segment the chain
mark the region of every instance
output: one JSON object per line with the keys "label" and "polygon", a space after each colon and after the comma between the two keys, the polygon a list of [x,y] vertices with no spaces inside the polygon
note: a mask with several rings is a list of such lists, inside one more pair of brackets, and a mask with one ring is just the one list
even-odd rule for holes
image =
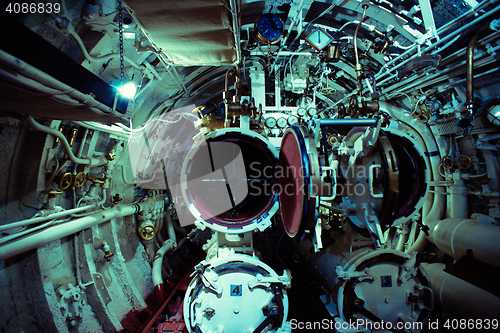
{"label": "chain", "polygon": [[268,49],[267,62],[268,72],[271,73],[271,62],[270,64],[271,58],[271,43],[272,42],[268,41]]}
{"label": "chain", "polygon": [[119,18],[118,22],[119,28],[119,38],[120,58],[120,77],[121,83],[123,86],[124,80],[124,59],[123,38],[123,31],[122,10],[122,4],[120,0],[118,0],[118,6]]}

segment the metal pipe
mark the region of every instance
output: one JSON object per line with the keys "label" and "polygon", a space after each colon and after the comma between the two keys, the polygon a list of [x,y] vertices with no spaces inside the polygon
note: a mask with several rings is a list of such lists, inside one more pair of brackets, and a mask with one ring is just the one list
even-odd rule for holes
{"label": "metal pipe", "polygon": [[130,137],[130,132],[128,132],[114,125],[106,125],[101,123],[85,121],[73,121],[74,123],[78,125],[92,130],[97,131],[108,133],[117,138],[120,140],[128,141]]}
{"label": "metal pipe", "polygon": [[152,279],[154,287],[157,300],[159,302],[164,298],[165,294],[165,289],[163,283],[162,273],[162,269],[163,259],[164,255],[172,251],[176,246],[175,240],[170,239],[165,241],[164,245],[158,250],[154,258],[152,265],[153,265],[152,272]]}
{"label": "metal pipe", "polygon": [[429,264],[423,263],[422,266],[426,272],[430,279],[433,292],[435,296],[435,300],[448,312],[457,318],[485,318],[498,319],[498,309],[500,309],[500,297],[492,294],[480,288],[450,274],[444,272],[445,265],[441,263],[437,263]]}
{"label": "metal pipe", "polygon": [[499,226],[489,225],[472,219],[449,218],[442,220],[437,220],[429,223],[429,235],[428,239],[442,251],[455,259],[459,259],[463,256],[465,256],[468,249],[472,249],[474,257],[478,260],[495,266],[500,268],[500,242],[497,240],[500,239],[500,230]]}
{"label": "metal pipe", "polygon": [[354,37],[353,36],[354,41],[355,61],[356,61],[355,68],[356,77],[359,91],[360,95],[362,95],[362,88],[360,80],[361,72],[362,72],[362,68],[359,62],[359,58],[357,46],[357,38],[358,32],[362,22],[365,17],[367,9],[369,6],[369,2],[368,0],[368,4],[363,3],[362,7],[363,9],[362,15],[360,20],[355,30]]}
{"label": "metal pipe", "polygon": [[[500,10],[500,6],[495,7],[495,8],[472,21],[467,24],[456,30],[452,33],[446,36],[435,43],[427,47],[420,52],[423,54],[433,50],[437,46],[449,41],[457,36],[465,30],[496,13]],[[414,58],[410,56],[405,60],[401,62],[397,65],[389,69],[387,66],[388,64],[384,65],[376,75],[376,79],[378,80],[382,77],[389,74],[395,70],[405,65],[405,64]],[[402,53],[405,54],[409,54],[412,49],[407,50],[409,51]],[[401,55],[393,60],[395,61],[401,58]],[[385,73],[383,72],[384,68],[387,68]],[[382,81],[378,83],[381,84],[386,81]]]}
{"label": "metal pipe", "polygon": [[164,218],[166,223],[167,232],[170,240],[176,241],[176,237],[175,230],[173,224],[173,222],[169,213],[169,211],[167,211]]}
{"label": "metal pipe", "polygon": [[40,124],[33,119],[34,118],[29,117],[28,122],[31,126],[37,130],[53,135],[60,139],[66,154],[74,163],[85,165],[94,166],[98,166],[107,165],[108,161],[105,156],[101,156],[97,158],[78,158],[74,155],[70,146],[66,138],[63,134],[58,131],[54,129]]}
{"label": "metal pipe", "polygon": [[[112,108],[98,101],[89,94],[85,94],[55,79],[51,76],[44,72],[9,54],[2,50],[0,50],[0,62],[4,63],[8,66],[18,71],[23,75],[33,79],[45,85],[50,88],[57,90],[58,97],[66,96],[77,101],[81,104],[88,106],[92,111],[100,115],[109,114],[113,112]],[[121,119],[122,119],[120,115],[116,114],[112,115]]]}
{"label": "metal pipe", "polygon": [[351,119],[339,119],[320,119],[320,126],[323,127],[340,128],[361,127],[376,126],[378,122],[378,118],[373,118]]}
{"label": "metal pipe", "polygon": [[476,108],[474,101],[473,73],[474,61],[474,52],[477,41],[487,33],[491,30],[488,28],[484,28],[474,35],[474,36],[469,42],[467,46],[466,69],[466,76],[467,82],[466,80],[467,100],[464,106],[469,110],[471,118],[474,115]]}
{"label": "metal pipe", "polygon": [[450,28],[454,25],[459,23],[463,20],[467,18],[471,15],[477,15],[477,12],[490,3],[490,0],[483,0],[483,1],[476,6],[476,7],[469,9],[469,10],[453,20],[449,22],[437,29],[438,36],[440,34],[441,34]]}
{"label": "metal pipe", "polygon": [[45,216],[31,218],[3,225],[0,226],[0,232],[3,231],[19,227],[21,227],[46,221],[49,220],[53,220],[69,215],[75,214],[93,208],[97,207],[105,203],[106,195],[105,189],[103,191],[103,198],[100,202],[93,204],[72,209],[66,210]]}
{"label": "metal pipe", "polygon": [[[71,25],[66,29],[69,33],[76,41],[79,48],[86,59],[90,62],[103,62],[107,61],[111,59],[120,57],[120,53],[113,53],[98,57],[91,56],[87,51],[83,42],[78,34],[74,30],[74,29]],[[139,70],[144,72],[145,68],[142,68],[130,58],[126,56],[122,58],[129,63],[135,68]]]}
{"label": "metal pipe", "polygon": [[63,224],[48,228],[44,230],[22,238],[16,241],[0,246],[0,261],[2,261],[53,241],[57,240],[106,221],[116,218],[132,215],[142,210],[141,204],[131,204],[129,205],[119,205],[112,208],[96,212],[87,216],[73,220]]}

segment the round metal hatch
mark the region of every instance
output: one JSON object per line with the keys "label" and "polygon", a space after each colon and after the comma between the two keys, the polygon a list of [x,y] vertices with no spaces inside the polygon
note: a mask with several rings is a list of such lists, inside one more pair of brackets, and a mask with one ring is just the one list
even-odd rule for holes
{"label": "round metal hatch", "polygon": [[303,233],[305,225],[310,208],[311,186],[311,177],[310,162],[308,154],[309,142],[309,136],[305,127],[301,126],[291,126],[285,132],[282,141],[279,155],[277,176],[279,183],[279,201],[282,219],[286,233],[291,237],[299,236]]}
{"label": "round metal hatch", "polygon": [[214,230],[226,233],[241,233],[258,229],[263,231],[270,223],[270,219],[278,209],[277,196],[274,191],[276,186],[275,172],[278,152],[267,139],[257,133],[247,130],[229,128],[216,131],[206,136],[206,142],[191,149],[184,162],[181,180],[182,195],[191,213],[197,221]]}

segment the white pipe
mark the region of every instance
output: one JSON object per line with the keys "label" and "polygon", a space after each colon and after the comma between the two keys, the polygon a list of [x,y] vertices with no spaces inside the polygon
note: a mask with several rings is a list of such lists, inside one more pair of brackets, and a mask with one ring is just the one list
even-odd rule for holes
{"label": "white pipe", "polygon": [[173,222],[169,213],[169,211],[167,211],[164,218],[166,223],[165,223],[166,225],[169,238],[175,242],[176,240],[176,236],[174,227]]}
{"label": "white pipe", "polygon": [[468,189],[463,180],[461,172],[458,170],[452,174],[453,184],[449,187],[450,199],[450,217],[455,218],[468,218],[468,206],[467,197]]}
{"label": "white pipe", "polygon": [[480,288],[454,276],[443,271],[446,265],[440,263],[429,264],[423,263],[422,266],[426,272],[430,279],[433,292],[435,296],[435,300],[448,312],[457,318],[483,318],[498,319],[498,312],[500,308],[500,298]]}
{"label": "white pipe", "polygon": [[101,123],[84,121],[73,121],[74,123],[78,125],[89,129],[107,133],[117,137],[117,138],[121,140],[128,141],[130,138],[130,132],[127,132],[123,130],[117,126],[111,126],[105,125]]}
{"label": "white pipe", "polygon": [[4,70],[0,70],[0,78],[8,82],[10,82],[20,87],[31,91],[34,90],[43,94],[45,94],[56,100],[66,104],[75,105],[82,105],[79,101],[70,97],[62,92],[56,89],[47,86],[35,80],[25,76],[20,75],[16,73],[10,72]]}
{"label": "white pipe", "polygon": [[8,242],[25,235],[44,228],[49,226],[54,223],[54,221],[50,221],[35,227],[6,236],[2,238],[0,238],[0,245]]}
{"label": "white pipe", "polygon": [[112,208],[96,212],[87,216],[80,218],[55,226],[25,237],[5,245],[0,246],[0,261],[2,261],[43,245],[50,242],[57,240],[106,221],[116,218],[132,215],[140,211],[143,207],[139,204],[131,204],[129,205],[119,205]]}
{"label": "white pipe", "polygon": [[156,296],[158,301],[161,301],[165,295],[165,290],[163,284],[162,270],[163,258],[165,254],[173,250],[176,246],[175,240],[167,239],[164,244],[157,252],[154,258],[152,272],[152,278]]}
{"label": "white pipe", "polygon": [[33,224],[55,219],[69,215],[75,214],[92,208],[97,207],[105,203],[106,197],[106,192],[107,191],[103,190],[103,198],[100,202],[93,204],[88,205],[59,212],[45,216],[39,217],[35,217],[3,225],[0,225],[0,232],[3,231],[19,227],[27,226]]}
{"label": "white pipe", "polygon": [[[462,32],[472,26],[476,24],[500,10],[500,6],[498,6],[493,9],[465,25],[446,36],[435,43],[425,48],[425,49],[420,52],[424,54],[430,51],[435,48],[439,45],[457,36]],[[385,74],[387,74],[403,66],[413,58],[409,57],[408,59],[389,69]],[[376,75],[377,81],[381,77],[383,77],[382,68]]]}
{"label": "white pipe", "polygon": [[[22,74],[54,89],[58,89],[60,95],[64,94],[72,98],[89,107],[94,112],[100,115],[113,113],[113,109],[96,100],[89,94],[84,94],[65,84],[55,79],[51,76],[44,72],[9,54],[2,50],[0,50],[0,62],[4,63],[9,67],[13,68]],[[121,116],[113,114],[116,118]]]}
{"label": "white pipe", "polygon": [[[71,36],[75,39],[79,48],[86,59],[91,62],[104,62],[116,57],[120,57],[120,54],[116,53],[112,53],[104,56],[96,57],[90,55],[87,51],[80,37],[74,30],[72,26],[70,26],[72,25],[68,26],[67,30]],[[139,70],[143,71],[144,69],[142,68],[136,63],[131,59],[125,56],[124,55],[124,60],[131,64],[133,67]]]}
{"label": "white pipe", "polygon": [[437,220],[429,224],[429,240],[434,244],[442,251],[455,259],[459,259],[463,256],[465,256],[468,249],[472,249],[474,257],[478,260],[495,266],[500,268],[500,227],[479,222],[475,220],[455,218],[450,218],[442,220]]}
{"label": "white pipe", "polygon": [[472,14],[477,15],[477,12],[483,8],[485,6],[490,3],[490,0],[484,0],[474,8],[468,9],[470,10],[466,12],[462,14],[462,15],[447,23],[438,29],[437,30],[437,34],[441,34],[450,28],[454,25],[459,23],[463,20],[467,18]]}
{"label": "white pipe", "polygon": [[78,158],[74,155],[70,146],[65,136],[60,132],[54,129],[40,124],[33,119],[34,118],[29,117],[28,122],[32,127],[38,130],[46,133],[51,134],[59,138],[63,146],[65,152],[68,157],[75,163],[85,165],[94,166],[98,166],[107,165],[108,161],[105,156],[101,156],[97,158]]}

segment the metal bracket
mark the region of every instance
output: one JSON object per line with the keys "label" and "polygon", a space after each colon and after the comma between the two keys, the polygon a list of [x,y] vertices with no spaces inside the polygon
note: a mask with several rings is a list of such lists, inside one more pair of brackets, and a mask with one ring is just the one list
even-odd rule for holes
{"label": "metal bracket", "polygon": [[94,284],[101,297],[103,301],[106,305],[111,302],[111,299],[104,282],[104,280],[101,274],[99,273],[95,273],[93,274],[92,275],[94,280]]}
{"label": "metal bracket", "polygon": [[402,265],[398,278],[398,281],[403,282],[409,281],[409,280],[415,276],[416,276],[418,268],[416,265],[417,265],[417,252],[413,252],[409,259]]}
{"label": "metal bracket", "polygon": [[358,281],[369,280],[375,280],[375,279],[374,275],[370,273],[369,269],[366,269],[362,271],[349,270],[345,271],[340,265],[335,268],[337,277],[342,280],[346,280],[357,279]]}
{"label": "metal bracket", "polygon": [[385,244],[383,232],[382,232],[378,218],[370,204],[363,203],[362,206],[365,212],[366,226],[369,231],[376,246],[378,248],[382,247]]}
{"label": "metal bracket", "polygon": [[274,277],[265,277],[260,274],[257,274],[254,279],[248,281],[248,285],[249,289],[252,289],[258,286],[264,287],[266,288],[270,288],[271,284],[281,284],[287,289],[291,287],[291,274],[290,270],[286,269],[283,274],[282,276]]}
{"label": "metal bracket", "polygon": [[223,288],[219,280],[218,274],[211,269],[210,265],[212,265],[204,260],[195,266],[195,270],[190,276],[198,275],[200,279],[206,287],[211,289],[217,293],[217,294],[222,296]]}

